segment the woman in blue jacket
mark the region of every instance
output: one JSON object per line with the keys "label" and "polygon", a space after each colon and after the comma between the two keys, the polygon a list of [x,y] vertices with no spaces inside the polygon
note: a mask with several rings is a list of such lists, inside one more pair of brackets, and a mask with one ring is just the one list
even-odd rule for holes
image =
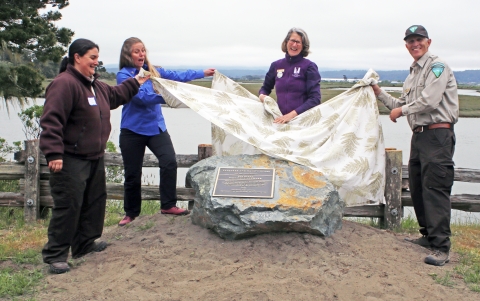
{"label": "woman in blue jacket", "polygon": [[[119,226],[123,226],[131,222],[141,213],[141,179],[143,158],[147,146],[158,159],[160,171],[160,189],[161,214],[186,215],[190,211],[176,207],[177,197],[176,193],[177,171],[177,166],[174,148],[165,123],[160,104],[165,104],[164,98],[154,91],[151,81],[148,81],[140,87],[139,91],[128,104],[124,105],[122,112],[120,140],[120,147],[125,169],[124,196],[124,203],[125,217],[120,221]],[[138,74],[141,68],[151,72],[153,76],[176,81],[185,82],[213,75],[216,69],[196,70],[189,70],[182,72],[176,72],[153,66],[148,60],[145,46],[139,38],[131,37],[124,41],[121,51],[119,68],[120,70],[117,74],[117,80],[118,84]]]}

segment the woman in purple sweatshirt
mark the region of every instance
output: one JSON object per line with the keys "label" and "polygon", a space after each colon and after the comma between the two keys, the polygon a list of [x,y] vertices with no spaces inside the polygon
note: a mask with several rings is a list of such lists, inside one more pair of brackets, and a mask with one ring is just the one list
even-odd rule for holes
{"label": "woman in purple sweatshirt", "polygon": [[308,37],[305,31],[299,28],[291,28],[288,33],[282,44],[281,49],[285,54],[285,58],[276,61],[271,64],[270,68],[265,77],[264,83],[259,92],[259,98],[263,102],[265,97],[270,94],[273,88],[276,88],[277,101],[279,108],[283,115],[275,119],[273,123],[287,123],[296,116],[319,104],[321,99],[320,88],[320,83],[321,77],[316,64],[305,58],[309,53],[309,49],[310,45]]}

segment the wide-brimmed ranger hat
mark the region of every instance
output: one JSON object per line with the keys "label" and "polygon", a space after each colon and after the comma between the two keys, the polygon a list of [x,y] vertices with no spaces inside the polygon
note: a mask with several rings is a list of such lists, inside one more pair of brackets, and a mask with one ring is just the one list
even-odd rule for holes
{"label": "wide-brimmed ranger hat", "polygon": [[406,29],[404,40],[407,40],[407,38],[413,35],[417,35],[429,38],[427,31],[422,25],[413,25]]}

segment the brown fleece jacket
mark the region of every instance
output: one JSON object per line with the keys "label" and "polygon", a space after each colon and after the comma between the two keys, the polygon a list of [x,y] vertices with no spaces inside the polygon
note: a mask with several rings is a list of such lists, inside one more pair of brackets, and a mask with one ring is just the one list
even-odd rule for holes
{"label": "brown fleece jacket", "polygon": [[[137,93],[140,86],[136,79],[131,78],[114,87],[97,80],[98,75],[94,76],[93,82],[82,74],[69,64],[66,70],[58,75],[46,88],[44,111],[39,123],[43,130],[40,136],[40,148],[48,160],[62,159],[64,154],[75,157],[90,160],[97,159],[103,156],[111,130],[110,117],[110,111],[131,100]],[[92,86],[96,94],[92,93]]]}

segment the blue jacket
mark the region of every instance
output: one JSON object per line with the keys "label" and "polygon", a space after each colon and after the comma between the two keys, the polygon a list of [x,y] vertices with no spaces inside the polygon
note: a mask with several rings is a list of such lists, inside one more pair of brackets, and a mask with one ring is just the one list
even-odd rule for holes
{"label": "blue jacket", "polygon": [[269,95],[275,86],[277,97],[277,101],[280,111],[285,115],[295,110],[299,115],[311,108],[320,104],[321,95],[320,92],[320,82],[321,78],[316,64],[305,58],[300,55],[290,57],[287,52],[284,59],[277,60],[271,64],[270,68],[265,77],[264,83],[258,94]]}
{"label": "blue jacket", "polygon": [[[121,127],[132,131],[138,134],[149,136],[153,136],[165,131],[166,131],[166,125],[160,104],[165,104],[163,97],[155,93],[152,82],[149,80],[140,87],[138,93],[133,97],[131,101],[123,106],[122,112]],[[203,70],[187,70],[183,72],[179,72],[157,68],[162,78],[182,82],[187,82],[196,79],[204,78]],[[138,70],[134,67],[123,67],[117,74],[116,79],[118,84],[138,74]],[[143,69],[148,70],[148,67],[144,64]]]}

